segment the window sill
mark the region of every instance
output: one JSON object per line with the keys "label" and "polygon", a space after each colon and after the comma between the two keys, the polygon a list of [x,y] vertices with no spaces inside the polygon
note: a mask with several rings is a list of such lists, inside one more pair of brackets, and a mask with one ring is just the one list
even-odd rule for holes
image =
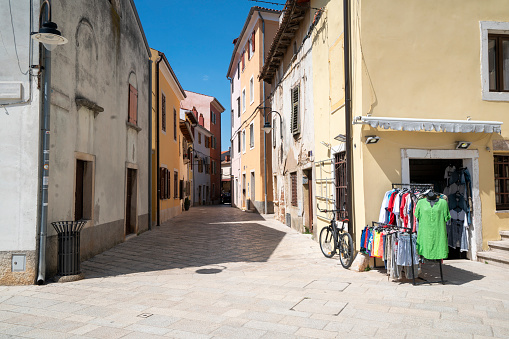
{"label": "window sill", "polygon": [[496,210],[495,213],[498,214],[509,214],[509,210]]}
{"label": "window sill", "polygon": [[126,121],[126,126],[129,128],[131,128],[137,131],[138,132],[139,132],[143,129],[142,128],[128,121]]}
{"label": "window sill", "polygon": [[485,101],[494,101],[509,102],[509,92],[495,92],[483,91],[482,98]]}

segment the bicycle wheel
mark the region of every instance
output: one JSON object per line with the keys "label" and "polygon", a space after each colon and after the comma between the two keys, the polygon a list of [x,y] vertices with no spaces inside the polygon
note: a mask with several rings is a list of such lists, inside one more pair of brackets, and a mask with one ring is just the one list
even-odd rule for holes
{"label": "bicycle wheel", "polygon": [[329,258],[333,257],[336,251],[336,244],[332,231],[330,227],[326,227],[321,230],[319,239],[320,241],[320,247],[322,252],[325,257]]}
{"label": "bicycle wheel", "polygon": [[340,233],[339,249],[339,253],[340,261],[343,267],[347,269],[350,267],[353,261],[354,250],[353,246],[353,242],[352,238],[350,234],[346,232],[345,232],[341,234]]}

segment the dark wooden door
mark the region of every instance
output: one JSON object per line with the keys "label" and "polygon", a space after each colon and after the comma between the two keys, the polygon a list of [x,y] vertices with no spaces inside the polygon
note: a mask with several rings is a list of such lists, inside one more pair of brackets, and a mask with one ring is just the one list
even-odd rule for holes
{"label": "dark wooden door", "polygon": [[135,183],[135,170],[131,169],[127,169],[127,183],[126,210],[126,235],[131,234],[135,232],[135,214],[133,217],[133,210],[132,206],[135,198],[133,192],[134,191],[133,187]]}
{"label": "dark wooden door", "polygon": [[313,230],[313,202],[312,183],[312,171],[308,171],[307,173],[308,183],[308,197],[309,221],[308,226],[309,224],[309,230],[312,234]]}

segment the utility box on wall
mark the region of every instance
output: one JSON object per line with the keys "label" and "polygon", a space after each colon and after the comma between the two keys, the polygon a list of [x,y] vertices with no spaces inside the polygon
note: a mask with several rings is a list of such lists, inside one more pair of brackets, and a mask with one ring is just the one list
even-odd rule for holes
{"label": "utility box on wall", "polygon": [[291,227],[291,215],[290,213],[286,213],[286,225],[289,227]]}
{"label": "utility box on wall", "polygon": [[26,255],[24,254],[15,254],[13,255],[12,256],[12,272],[22,272],[26,270]]}

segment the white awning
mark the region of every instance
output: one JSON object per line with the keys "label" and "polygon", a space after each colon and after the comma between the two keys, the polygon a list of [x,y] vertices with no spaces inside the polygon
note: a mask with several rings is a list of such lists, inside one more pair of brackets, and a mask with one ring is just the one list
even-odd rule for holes
{"label": "white awning", "polygon": [[501,133],[501,128],[502,122],[494,121],[455,120],[435,119],[392,118],[384,117],[369,117],[359,116],[354,119],[354,124],[367,124],[374,128],[379,127],[385,129],[389,129],[401,131],[429,131],[459,133]]}

